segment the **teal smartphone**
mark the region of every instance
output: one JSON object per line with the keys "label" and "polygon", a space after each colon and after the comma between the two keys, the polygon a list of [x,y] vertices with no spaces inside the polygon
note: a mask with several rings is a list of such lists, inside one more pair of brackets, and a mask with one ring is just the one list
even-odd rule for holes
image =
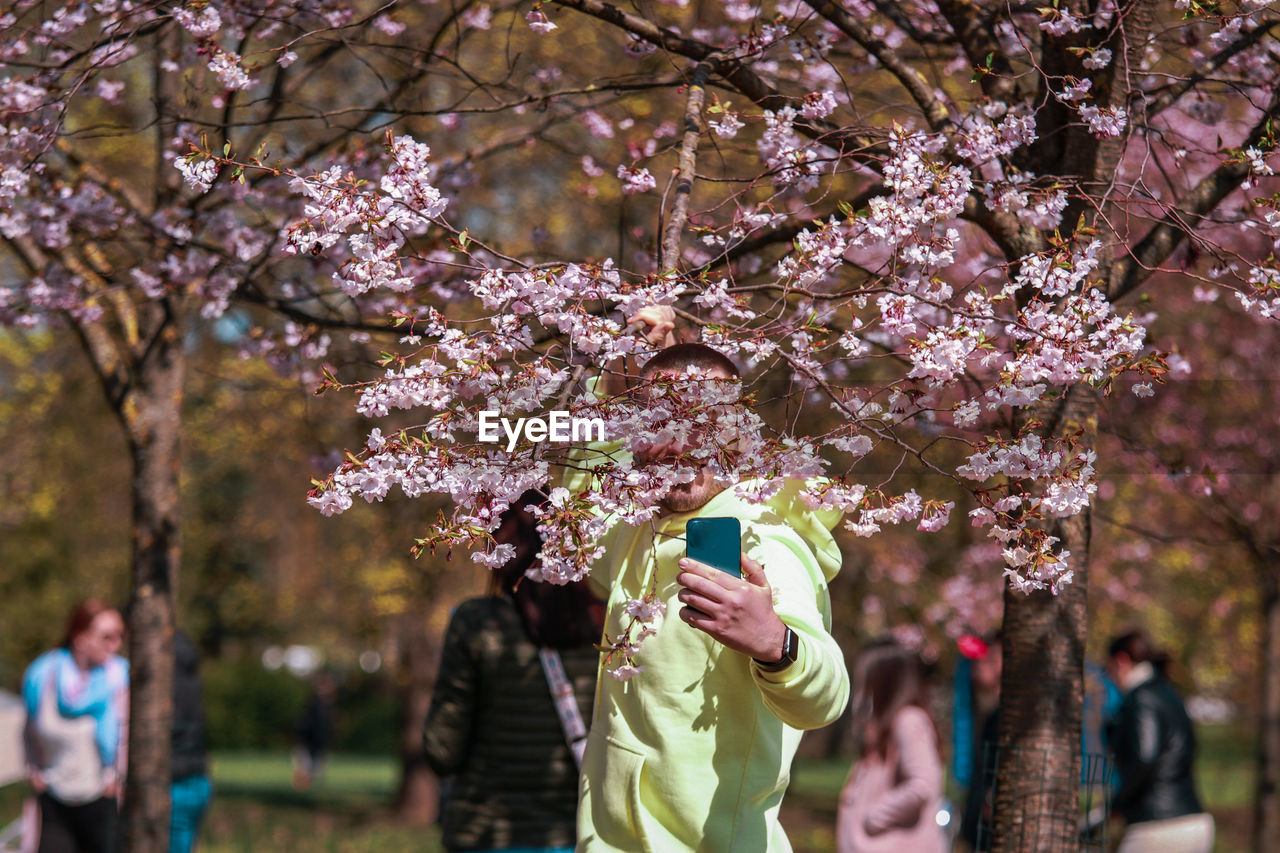
{"label": "teal smartphone", "polygon": [[690,519],[686,528],[686,556],[692,559],[737,577],[741,577],[741,526],[738,518],[726,517],[710,517]]}

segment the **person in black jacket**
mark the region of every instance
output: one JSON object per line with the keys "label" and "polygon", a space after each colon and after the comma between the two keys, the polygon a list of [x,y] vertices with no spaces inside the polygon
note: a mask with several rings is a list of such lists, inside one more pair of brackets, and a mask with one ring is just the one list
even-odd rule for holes
{"label": "person in black jacket", "polygon": [[1113,810],[1126,820],[1126,832],[1117,853],[1141,853],[1145,851],[1207,853],[1213,848],[1214,825],[1212,817],[1203,810],[1197,796],[1192,773],[1196,747],[1195,732],[1182,700],[1164,673],[1168,657],[1155,651],[1144,634],[1135,630],[1117,638],[1110,644],[1108,670],[1125,695],[1108,735],[1117,764],[1121,786],[1113,799]]}
{"label": "person in black jacket", "polygon": [[528,507],[542,502],[542,494],[531,490],[506,512],[493,539],[516,549],[514,555],[491,578],[492,595],[466,600],[455,609],[446,631],[442,662],[425,727],[424,746],[428,763],[439,776],[452,778],[440,817],[444,846],[449,852],[524,849],[571,851],[576,839],[578,770],[540,655],[540,649],[555,649],[565,674],[563,701],[573,704],[581,720],[588,725],[599,659],[596,647],[603,628],[603,606],[582,583],[559,586],[527,579],[524,572],[533,566],[542,543]]}
{"label": "person in black jacket", "polygon": [[207,773],[206,730],[203,708],[202,686],[198,671],[198,653],[189,636],[179,628],[174,635],[173,712],[171,735],[171,804],[170,853],[189,853],[193,850],[201,820],[211,797],[211,784]]}

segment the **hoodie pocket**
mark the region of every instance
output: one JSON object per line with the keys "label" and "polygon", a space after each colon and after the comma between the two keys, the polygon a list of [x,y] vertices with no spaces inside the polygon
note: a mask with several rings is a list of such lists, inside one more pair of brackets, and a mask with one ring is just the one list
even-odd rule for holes
{"label": "hoodie pocket", "polygon": [[609,846],[623,850],[650,850],[649,840],[643,828],[644,816],[640,800],[640,786],[645,757],[640,751],[606,736],[603,749],[588,750],[588,759],[583,768],[583,774],[591,789],[591,811],[594,835]]}

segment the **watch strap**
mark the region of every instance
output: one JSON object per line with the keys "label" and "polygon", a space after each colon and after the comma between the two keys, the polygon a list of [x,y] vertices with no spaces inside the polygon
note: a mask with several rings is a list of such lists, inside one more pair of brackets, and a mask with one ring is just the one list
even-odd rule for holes
{"label": "watch strap", "polygon": [[770,672],[778,672],[790,666],[798,657],[798,637],[790,626],[786,626],[784,635],[782,653],[780,660],[772,662],[768,662],[753,658],[758,667],[763,671]]}

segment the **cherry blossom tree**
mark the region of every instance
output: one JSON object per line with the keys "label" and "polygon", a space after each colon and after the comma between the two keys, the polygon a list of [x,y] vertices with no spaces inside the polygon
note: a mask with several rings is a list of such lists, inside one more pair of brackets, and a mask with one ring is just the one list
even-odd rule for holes
{"label": "cherry blossom tree", "polygon": [[[1155,548],[1193,548],[1214,591],[1194,602],[1201,618],[1241,619],[1230,593],[1242,589],[1256,603],[1254,655],[1247,659],[1247,669],[1257,673],[1258,763],[1253,831],[1254,849],[1261,853],[1280,832],[1280,589],[1280,541],[1276,527],[1278,434],[1275,414],[1278,410],[1277,386],[1270,374],[1278,339],[1258,326],[1270,322],[1245,313],[1237,302],[1220,299],[1220,290],[1196,282],[1180,288],[1171,282],[1169,290],[1156,301],[1162,315],[1152,323],[1156,339],[1176,342],[1180,351],[1171,356],[1169,380],[1150,401],[1120,394],[1106,405],[1102,422],[1112,458],[1123,460],[1124,482],[1140,477],[1147,493],[1148,511],[1125,522],[1128,538],[1148,554]],[[1239,261],[1228,260],[1209,270],[1212,277],[1228,276]],[[1118,564],[1152,564],[1150,557],[1139,561],[1117,554]],[[1188,641],[1200,632],[1188,629]]]}
{"label": "cherry blossom tree", "polygon": [[[514,418],[562,410],[599,421],[630,450],[658,435],[688,433],[698,448],[671,465],[637,469],[625,453],[599,459],[579,488],[548,488],[542,578],[556,583],[585,573],[609,524],[647,524],[663,491],[704,465],[759,500],[798,500],[845,513],[848,533],[867,538],[894,524],[938,531],[957,509],[997,546],[1004,578],[1005,667],[995,849],[1075,848],[1084,611],[1098,396],[1124,377],[1144,396],[1167,367],[1132,310],[1159,271],[1174,268],[1265,319],[1279,309],[1273,157],[1277,103],[1275,12],[1256,0],[1220,5],[1119,0],[1016,6],[933,0],[609,4],[593,0],[484,3],[199,2],[152,5],[108,0],[89,4],[13,3],[3,17],[3,236],[20,271],[5,278],[0,317],[6,323],[63,323],[81,337],[129,434],[137,472],[136,635],[165,636],[177,549],[174,480],[184,330],[243,304],[261,327],[241,345],[286,367],[319,371],[322,388],[351,387],[376,428],[310,496],[327,515],[390,493],[448,495],[454,506],[417,543],[421,550],[483,545],[476,558],[493,566],[507,556],[485,538],[511,500],[581,462],[554,442],[480,440],[482,411]],[[748,368],[741,388],[681,380],[648,389],[643,405],[581,382],[598,371],[631,372],[652,346],[625,323],[651,305],[673,307],[687,335],[720,348]],[[139,677],[129,849],[152,849],[162,835],[157,735],[167,682],[163,644],[133,651]],[[614,677],[643,676],[643,639],[663,618],[654,596],[633,602],[631,631],[606,643]],[[315,366],[384,326],[397,329],[377,374]]]}
{"label": "cherry blossom tree", "polygon": [[228,200],[212,204],[187,190],[171,163],[184,142],[177,134],[194,99],[184,94],[183,51],[196,49],[169,7],[131,3],[81,4],[6,3],[0,13],[0,111],[4,153],[0,157],[0,231],[6,248],[0,297],[0,325],[65,328],[79,340],[124,431],[132,467],[132,601],[129,613],[132,704],[125,830],[128,850],[167,850],[173,605],[181,543],[178,500],[180,411],[186,369],[187,337],[198,322],[218,322],[234,299],[259,313],[266,308],[282,322],[242,341],[244,348],[273,359],[283,368],[323,355],[331,344],[319,325],[364,334],[387,323],[366,323],[358,305],[328,303],[303,281],[290,281],[282,269],[263,270],[262,258],[272,242],[249,226]]}

